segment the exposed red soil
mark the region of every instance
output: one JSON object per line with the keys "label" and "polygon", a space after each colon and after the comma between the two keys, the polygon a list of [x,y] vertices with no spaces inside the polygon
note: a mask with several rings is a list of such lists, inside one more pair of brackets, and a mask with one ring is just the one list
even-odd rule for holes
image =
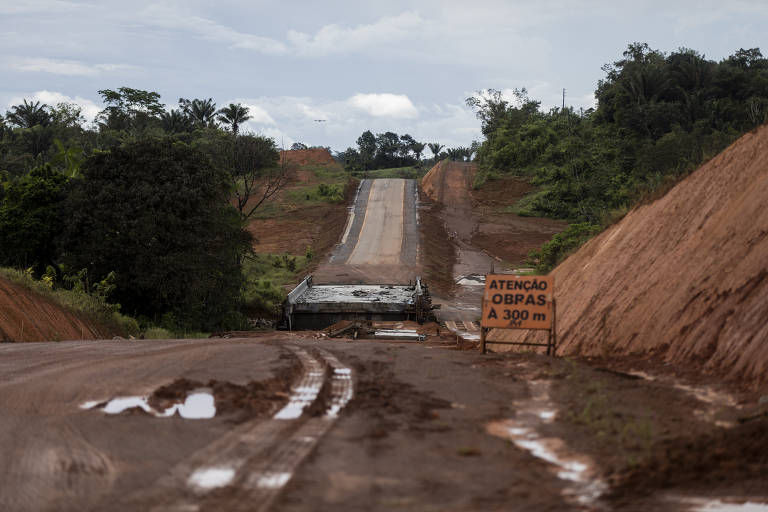
{"label": "exposed red soil", "polygon": [[101,339],[110,335],[108,331],[95,325],[76,313],[69,311],[49,299],[0,277],[0,341],[14,341],[18,342],[37,341],[52,341],[90,339]]}
{"label": "exposed red soil", "polygon": [[425,196],[442,208],[440,213],[447,225],[449,237],[461,240],[498,259],[517,265],[524,264],[530,250],[537,249],[555,234],[563,230],[567,224],[563,221],[541,218],[523,217],[510,213],[500,213],[503,208],[511,205],[533,189],[526,181],[515,177],[500,179],[485,184],[477,190],[472,190],[477,167],[475,163],[443,160],[437,163],[422,179],[422,190]]}
{"label": "exposed red soil", "polygon": [[[768,210],[768,128],[764,127],[742,137],[723,152],[686,178],[655,202],[636,207],[622,220],[589,242],[554,270],[558,316],[559,353],[568,355],[603,356],[634,355],[701,369],[754,390],[765,389],[768,384]],[[488,339],[521,339],[520,331],[493,331]]]}
{"label": "exposed red soil", "polygon": [[339,240],[346,224],[347,212],[344,204],[336,205],[328,205],[316,206],[295,210],[281,217],[266,219],[257,219],[250,224],[248,229],[255,237],[254,249],[257,253],[270,254],[279,254],[304,255],[307,247],[311,247],[316,256],[321,256],[329,251]]}
{"label": "exposed red soil", "polygon": [[299,166],[314,165],[337,165],[337,162],[333,158],[327,149],[317,148],[318,149],[292,150],[281,151],[281,162],[284,162],[289,165]]}
{"label": "exposed red soil", "polygon": [[357,184],[357,180],[350,180],[344,191],[344,201],[340,204],[325,204],[297,207],[291,205],[286,202],[285,193],[291,190],[320,182],[313,170],[299,168],[308,165],[341,168],[326,149],[310,149],[285,151],[281,152],[281,157],[287,164],[288,183],[273,199],[288,210],[284,213],[274,218],[254,219],[247,228],[255,236],[254,248],[255,252],[265,254],[279,254],[304,255],[308,247],[312,249],[316,261],[320,261],[340,239],[346,224],[348,214],[346,207],[353,199]]}

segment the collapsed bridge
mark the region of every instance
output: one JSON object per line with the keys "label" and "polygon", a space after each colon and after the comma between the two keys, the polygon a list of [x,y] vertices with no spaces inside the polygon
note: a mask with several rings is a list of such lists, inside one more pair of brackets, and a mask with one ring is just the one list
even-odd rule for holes
{"label": "collapsed bridge", "polygon": [[313,284],[311,275],[305,278],[294,290],[289,293],[283,308],[283,327],[292,330],[322,330],[342,320],[389,321],[416,321],[420,323],[427,321],[438,306],[433,306],[428,287],[417,277],[416,282],[405,285],[385,284],[325,284],[319,285]]}

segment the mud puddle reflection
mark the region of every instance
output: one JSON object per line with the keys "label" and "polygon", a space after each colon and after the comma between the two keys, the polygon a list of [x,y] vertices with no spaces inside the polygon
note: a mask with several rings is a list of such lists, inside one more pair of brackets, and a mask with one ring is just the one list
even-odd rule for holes
{"label": "mud puddle reflection", "polygon": [[486,426],[486,430],[489,434],[512,441],[516,446],[553,465],[558,478],[568,483],[564,492],[567,499],[580,505],[589,505],[596,501],[607,488],[605,483],[595,477],[591,460],[585,456],[576,455],[568,452],[562,439],[541,437],[536,430],[541,424],[553,422],[558,413],[549,399],[549,391],[550,381],[539,380],[530,383],[531,397],[528,401],[518,403],[516,418],[490,422]]}
{"label": "mud puddle reflection", "polygon": [[96,408],[100,409],[107,414],[119,414],[134,408],[138,408],[156,417],[170,417],[176,414],[185,419],[209,419],[214,417],[216,413],[215,401],[210,388],[202,388],[193,391],[187,395],[184,402],[174,404],[162,411],[156,410],[149,405],[149,398],[136,396],[128,397],[117,397],[107,401],[91,401],[83,403],[79,408],[88,410]]}

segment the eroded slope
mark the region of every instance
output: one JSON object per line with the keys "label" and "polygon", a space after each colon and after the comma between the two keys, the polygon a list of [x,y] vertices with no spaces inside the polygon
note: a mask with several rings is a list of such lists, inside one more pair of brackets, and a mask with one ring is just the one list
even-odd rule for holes
{"label": "eroded slope", "polygon": [[[561,354],[596,356],[638,355],[659,357],[666,361],[696,366],[756,388],[768,382],[768,194],[768,126],[740,138],[722,153],[682,181],[659,200],[636,208],[619,222],[588,243],[554,270],[558,308],[558,334]],[[522,334],[512,331],[490,333],[489,339],[511,339]]]}

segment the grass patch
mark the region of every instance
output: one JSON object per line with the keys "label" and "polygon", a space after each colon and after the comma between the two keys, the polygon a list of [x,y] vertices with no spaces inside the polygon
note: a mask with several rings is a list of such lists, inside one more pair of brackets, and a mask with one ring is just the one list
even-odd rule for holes
{"label": "grass patch", "polygon": [[297,279],[305,270],[311,261],[313,256],[309,248],[304,256],[299,256],[284,254],[280,255],[272,254],[256,254],[246,259],[243,266],[243,270],[246,277],[246,287],[244,291],[244,301],[249,315],[275,317],[279,316],[279,309],[287,294],[286,288],[295,285]]}
{"label": "grass patch", "polygon": [[334,184],[320,183],[320,184],[301,187],[289,190],[286,195],[289,202],[297,206],[309,206],[326,203],[337,204],[344,202],[344,184],[338,183]]}
{"label": "grass patch", "polygon": [[421,167],[407,166],[409,167],[390,168],[365,171],[357,171],[352,174],[356,177],[362,179],[392,178],[413,179],[419,179],[423,177],[428,170],[426,167]]}
{"label": "grass patch", "polygon": [[311,170],[319,180],[321,180],[326,183],[335,183],[346,184],[350,178],[350,173],[341,167],[339,166],[329,166],[309,165],[300,167],[303,170]]}
{"label": "grass patch", "polygon": [[524,217],[541,217],[542,215],[535,210],[536,206],[541,199],[547,194],[545,190],[533,192],[524,196],[513,204],[499,208],[498,213],[509,213],[518,215]]}

